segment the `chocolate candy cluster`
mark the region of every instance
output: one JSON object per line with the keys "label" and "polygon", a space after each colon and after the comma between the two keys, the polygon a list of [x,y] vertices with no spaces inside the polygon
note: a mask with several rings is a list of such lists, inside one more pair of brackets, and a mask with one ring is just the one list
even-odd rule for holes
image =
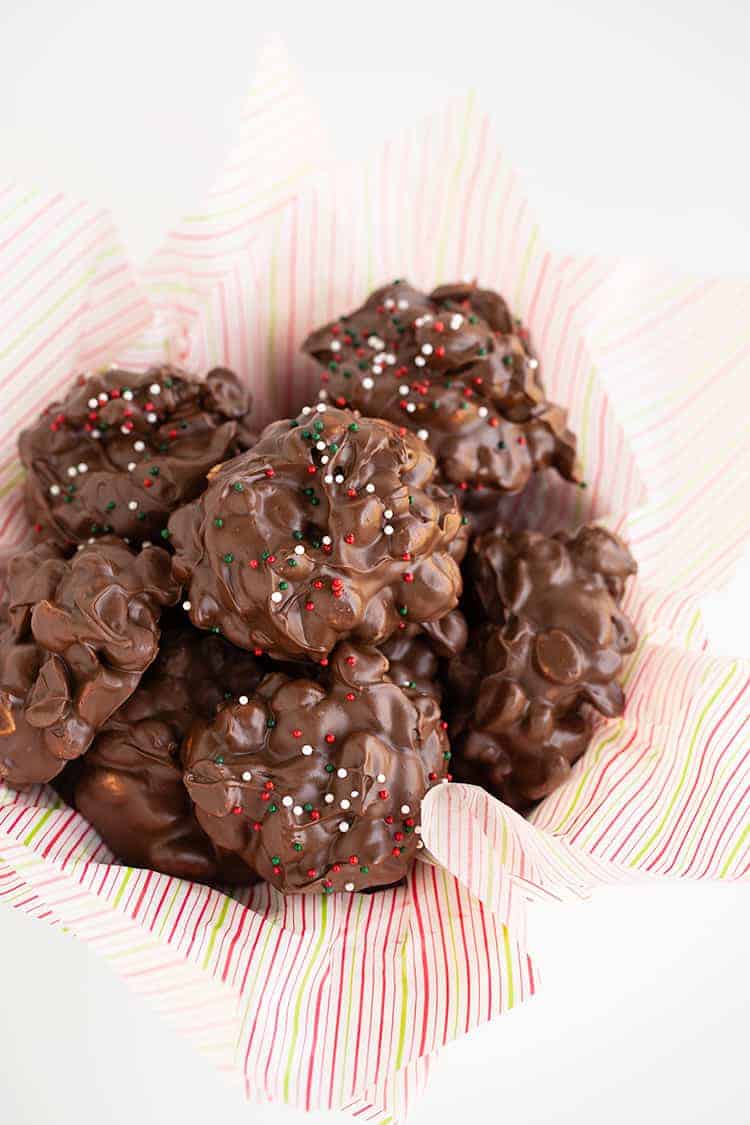
{"label": "chocolate candy cluster", "polygon": [[[215,368],[203,380],[168,366],[140,374],[113,369],[77,380],[69,393],[20,436],[27,506],[38,542],[9,563],[0,611],[0,780],[17,787],[54,780],[123,862],[209,883],[248,884],[262,878],[289,894],[368,891],[401,881],[421,848],[420,815],[425,793],[453,777],[481,785],[523,811],[563,781],[591,738],[595,715],[619,715],[624,701],[618,678],[636,635],[620,604],[634,563],[622,541],[593,526],[572,535],[510,534],[492,517],[507,495],[519,493],[543,469],[575,481],[575,443],[562,408],[547,400],[528,337],[499,295],[471,284],[444,286],[427,295],[400,281],[377,291],[356,311],[311,334],[304,347],[323,367],[319,402],[254,434],[247,392],[231,372]],[[480,513],[488,533],[475,535]]]}

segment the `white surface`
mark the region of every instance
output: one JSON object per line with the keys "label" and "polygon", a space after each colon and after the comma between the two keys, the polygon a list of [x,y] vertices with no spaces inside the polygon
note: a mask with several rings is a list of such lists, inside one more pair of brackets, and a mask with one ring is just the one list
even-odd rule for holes
{"label": "white surface", "polygon": [[[0,10],[0,178],[11,177],[81,193],[112,208],[136,256],[146,256],[170,221],[199,198],[231,139],[232,123],[248,84],[255,50],[267,29],[281,29],[344,144],[355,128],[376,141],[468,85],[474,85],[501,125],[507,150],[523,174],[549,243],[574,252],[652,256],[698,272],[750,272],[747,46],[750,16],[738,0],[609,4],[596,0],[495,2],[485,7],[418,3],[271,5],[272,16],[259,15],[255,5],[216,0],[209,5],[132,0],[127,4],[3,0]],[[590,904],[535,912],[532,933],[545,980],[534,1002],[446,1049],[414,1123],[505,1120],[515,1125],[578,1122],[745,1125],[750,1118],[750,1077],[746,1063],[748,889],[736,887],[662,886],[657,889],[600,892]],[[0,1021],[0,1118],[4,1125],[68,1125],[233,1122],[313,1123],[289,1110],[246,1106],[79,943],[5,910],[1,912],[3,1010],[14,1018]],[[748,564],[731,589],[706,606],[715,647],[732,654],[747,646]]]}

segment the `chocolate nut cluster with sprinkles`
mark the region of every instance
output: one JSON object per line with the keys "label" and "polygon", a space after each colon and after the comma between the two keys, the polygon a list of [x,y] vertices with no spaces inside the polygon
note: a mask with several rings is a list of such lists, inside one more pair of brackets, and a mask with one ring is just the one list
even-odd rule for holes
{"label": "chocolate nut cluster with sprinkles", "polygon": [[530,352],[526,331],[512,318],[502,296],[473,284],[443,285],[428,295],[399,280],[372,293],[359,309],[311,333],[302,349],[325,367],[320,400],[360,410],[363,415],[386,418],[413,431],[428,444],[437,461],[438,480],[465,495],[483,490],[515,494],[525,487],[533,473],[550,466],[568,480],[575,480],[575,438],[566,425],[566,410],[546,399],[537,360]]}
{"label": "chocolate nut cluster with sprinkles", "polygon": [[171,516],[169,527],[175,576],[186,588],[186,609],[194,625],[220,633],[239,647],[281,659],[323,659],[345,638],[378,644],[403,626],[440,620],[455,607],[461,592],[460,569],[450,550],[463,531],[458,505],[433,484],[434,460],[427,447],[410,433],[388,422],[320,405],[305,409],[296,420],[274,422],[263,431],[252,450],[213,470],[206,493]]}
{"label": "chocolate nut cluster with sprinkles", "polygon": [[473,545],[471,563],[476,593],[491,623],[476,628],[464,654],[451,664],[451,730],[456,739],[455,774],[457,779],[482,785],[512,807],[525,811],[563,782],[591,739],[595,712],[610,718],[622,713],[625,698],[617,678],[622,670],[624,656],[634,650],[637,638],[635,628],[620,606],[627,578],[635,573],[636,565],[623,541],[602,528],[589,526],[572,536],[561,533],[550,538],[536,531],[510,535],[499,529],[478,538]]}
{"label": "chocolate nut cluster with sprinkles", "polygon": [[169,554],[153,546],[136,554],[120,541],[109,537],[82,548],[67,562],[54,544],[41,544],[12,560],[8,570],[4,626],[0,640],[0,779],[16,787],[52,780],[68,761],[84,754],[97,732],[135,690],[143,674],[158,654],[160,610],[177,602],[179,590],[171,576]]}
{"label": "chocolate nut cluster with sprinkles", "polygon": [[81,761],[73,788],[73,802],[122,862],[135,866],[150,868],[166,874],[202,882],[247,883],[256,880],[240,858],[215,846],[199,825],[184,783],[180,752],[183,741],[196,715],[212,720],[220,703],[256,688],[266,671],[251,655],[234,649],[220,638],[203,635],[183,625],[169,623],[163,633],[159,655],[132,696],[107,723]]}
{"label": "chocolate nut cluster with sprinkles", "polygon": [[197,721],[185,746],[185,780],[201,825],[217,845],[240,856],[259,876],[285,892],[349,892],[390,885],[402,879],[420,846],[420,803],[426,792],[445,777],[451,753],[437,703],[432,697],[397,686],[388,679],[388,661],[375,650],[342,643],[336,650],[320,682],[307,679],[302,669],[297,677],[272,672],[249,698],[222,706],[213,721]]}
{"label": "chocolate nut cluster with sprinkles", "polygon": [[26,509],[39,535],[53,538],[64,547],[113,533],[134,543],[167,539],[166,522],[173,509],[200,494],[207,472],[217,463],[247,447],[254,440],[249,425],[250,397],[233,372],[217,367],[202,380],[167,365],[140,374],[114,368],[76,380],[62,402],[49,405],[36,423],[19,435],[19,453],[26,472]]}

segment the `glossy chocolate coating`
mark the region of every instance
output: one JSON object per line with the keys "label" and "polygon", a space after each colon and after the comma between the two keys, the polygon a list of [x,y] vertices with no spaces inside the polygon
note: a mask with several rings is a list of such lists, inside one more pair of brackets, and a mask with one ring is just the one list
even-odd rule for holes
{"label": "glossy chocolate coating", "polygon": [[226,697],[254,691],[265,671],[256,659],[215,637],[170,624],[163,635],[159,656],[133,695],[111,719],[82,760],[74,787],[73,802],[121,860],[133,866],[149,868],[174,876],[204,882],[248,883],[255,879],[240,858],[215,847],[199,825],[184,783],[180,753],[182,740],[196,715],[211,719]]}
{"label": "glossy chocolate coating", "polygon": [[468,638],[468,630],[465,618],[460,610],[454,610],[440,621],[420,627],[412,626],[394,634],[380,646],[380,650],[389,662],[389,677],[400,686],[431,695],[440,701],[443,692],[442,661],[450,660],[464,652]]}
{"label": "glossy chocolate coating", "polygon": [[186,586],[191,621],[200,628],[217,630],[238,647],[266,652],[275,658],[321,659],[345,637],[377,645],[403,625],[440,620],[455,607],[461,591],[460,571],[453,555],[465,550],[465,533],[457,505],[433,485],[434,460],[424,444],[406,430],[403,434],[392,424],[321,406],[292,421],[274,422],[263,431],[253,449],[214,470],[204,496],[173,514],[168,527],[175,550],[173,573]]}
{"label": "glossy chocolate coating", "polygon": [[405,874],[419,847],[420,802],[427,791],[444,776],[450,751],[435,699],[403,689],[387,679],[388,661],[377,651],[343,644],[336,649],[322,682],[275,673],[265,679],[247,704],[233,703],[221,708],[212,722],[196,722],[185,745],[185,780],[202,826],[218,845],[239,855],[257,874],[285,892],[319,892],[352,891],[393,884]]}
{"label": "glossy chocolate coating", "polygon": [[147,547],[137,555],[119,540],[108,537],[80,550],[67,562],[55,546],[45,543],[13,559],[9,567],[5,625],[0,642],[0,778],[15,786],[49,781],[71,760],[86,752],[96,733],[133,692],[158,651],[160,608],[177,601],[179,590],[171,576],[169,555],[159,548]]}
{"label": "glossy chocolate coating", "polygon": [[538,373],[538,363],[528,349],[525,333],[514,323],[500,294],[468,284],[445,285],[428,295],[417,291],[402,280],[376,290],[358,310],[311,333],[303,349],[326,368],[321,396],[329,402],[358,409],[366,416],[385,418],[416,432],[426,441],[436,458],[440,482],[468,492],[478,488],[517,493],[526,485],[532,473],[551,465],[567,479],[575,479],[575,438],[566,426],[566,411],[546,399]]}
{"label": "glossy chocolate coating", "polygon": [[594,710],[610,718],[623,712],[624,698],[618,679],[625,654],[634,651],[636,630],[618,605],[627,579],[637,568],[623,541],[601,528],[585,527],[574,536],[560,534],[550,538],[533,531],[511,536],[499,530],[476,539],[472,549],[474,591],[491,623],[475,630],[464,655],[451,664],[452,730],[458,737],[453,771],[456,778],[481,784],[513,807],[523,810],[561,784],[590,741]]}
{"label": "glossy chocolate coating", "polygon": [[66,547],[109,532],[136,543],[158,539],[173,508],[196,497],[205,486],[208,469],[247,446],[254,439],[248,425],[249,395],[232,372],[216,367],[203,381],[173,367],[159,367],[141,374],[113,369],[77,379],[62,402],[51,404],[32,427],[20,433],[19,452],[27,471],[26,506],[31,522],[40,526],[41,532]]}

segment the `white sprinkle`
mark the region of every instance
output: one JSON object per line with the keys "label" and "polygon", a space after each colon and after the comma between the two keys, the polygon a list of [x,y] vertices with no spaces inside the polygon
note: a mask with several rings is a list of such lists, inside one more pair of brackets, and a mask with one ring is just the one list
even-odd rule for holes
{"label": "white sprinkle", "polygon": [[311,407],[307,406],[306,406],[302,408],[302,414],[305,415],[309,415],[311,412]]}
{"label": "white sprinkle", "polygon": [[335,479],[336,483],[343,483],[344,479],[345,479],[343,474],[339,473],[335,474]]}
{"label": "white sprinkle", "polygon": [[83,474],[88,471],[88,466],[85,462],[80,462],[77,467],[79,473]]}
{"label": "white sprinkle", "polygon": [[359,795],[359,791],[356,790],[352,790],[350,796],[354,799],[356,799]]}
{"label": "white sprinkle", "polygon": [[324,389],[320,389],[318,397],[322,401],[328,398],[328,391]]}
{"label": "white sprinkle", "polygon": [[420,429],[417,431],[417,435],[421,440],[426,441],[429,437],[429,432],[425,429]]}
{"label": "white sprinkle", "polygon": [[313,752],[313,748],[311,744],[306,744],[302,746],[301,751],[304,756],[310,756]]}
{"label": "white sprinkle", "polygon": [[409,303],[407,299],[403,298],[398,300],[398,308],[402,310],[409,307]]}
{"label": "white sprinkle", "polygon": [[324,476],[324,483],[328,484],[333,483],[333,475],[329,473]]}
{"label": "white sprinkle", "polygon": [[374,379],[368,376],[362,380],[362,387],[367,390],[373,389],[374,385]]}
{"label": "white sprinkle", "polygon": [[[95,539],[96,538],[92,537],[87,540],[88,544],[93,544],[95,543]],[[146,546],[146,544],[143,545]]]}
{"label": "white sprinkle", "polygon": [[430,355],[434,352],[433,345],[429,343],[425,343],[421,348],[422,355]]}
{"label": "white sprinkle", "polygon": [[384,773],[379,773],[376,778],[376,779],[379,783],[383,783],[386,781],[386,777]]}
{"label": "white sprinkle", "polygon": [[77,474],[77,470],[74,466],[70,466],[67,470],[67,473],[69,477],[75,477]]}
{"label": "white sprinkle", "polygon": [[484,406],[480,406],[478,410],[478,415],[483,418],[488,415],[488,408]]}
{"label": "white sprinkle", "polygon": [[380,362],[385,363],[389,365],[393,365],[396,361],[396,356],[392,353],[384,353],[380,358]]}
{"label": "white sprinkle", "polygon": [[377,351],[382,351],[385,347],[384,343],[382,339],[375,335],[371,335],[368,339],[368,345],[372,348]]}
{"label": "white sprinkle", "polygon": [[402,805],[400,810],[401,814],[406,815],[408,815],[410,811],[410,806],[405,804],[403,805]]}
{"label": "white sprinkle", "polygon": [[95,429],[91,431],[91,435],[92,439],[98,440],[101,436],[101,433],[99,429]]}
{"label": "white sprinkle", "polygon": [[80,552],[81,551],[84,549],[84,545],[83,544],[79,544],[76,549],[76,550]]}
{"label": "white sprinkle", "polygon": [[132,473],[136,468],[136,463],[134,462],[129,462],[127,466],[127,470]]}
{"label": "white sprinkle", "polygon": [[326,443],[325,442],[321,440],[316,443],[316,449],[319,451],[325,451],[326,447]]}
{"label": "white sprinkle", "polygon": [[157,414],[151,412],[146,415],[146,419],[149,423],[154,424],[157,420]]}
{"label": "white sprinkle", "polygon": [[155,395],[159,395],[161,392],[161,387],[158,383],[154,383],[150,385],[149,390],[150,394]]}
{"label": "white sprinkle", "polygon": [[182,607],[184,611],[189,612],[192,607],[192,603],[188,600],[184,600],[182,604]]}
{"label": "white sprinkle", "polygon": [[324,465],[328,464],[330,459],[328,455],[325,455],[321,457],[321,464]]}
{"label": "white sprinkle", "polygon": [[59,485],[54,484],[50,486],[49,491],[51,495],[55,496],[59,495],[61,490]]}
{"label": "white sprinkle", "polygon": [[238,698],[238,701],[241,706],[244,706],[248,704],[249,700],[248,696],[244,695],[240,695]]}
{"label": "white sprinkle", "polygon": [[421,835],[422,831],[422,829],[420,825],[418,825],[414,827],[414,833],[417,835]]}
{"label": "white sprinkle", "polygon": [[536,370],[538,368],[539,364],[538,360],[534,358],[530,358],[528,361],[528,365],[532,370]]}
{"label": "white sprinkle", "polygon": [[385,535],[389,536],[394,533],[394,529],[392,525],[386,524],[383,529]]}
{"label": "white sprinkle", "polygon": [[130,429],[128,425],[124,424],[120,427],[120,431],[123,435],[127,435],[130,431]]}
{"label": "white sprinkle", "polygon": [[416,405],[413,403],[408,403],[406,407],[406,411],[409,413],[414,413],[416,410]]}
{"label": "white sprinkle", "polygon": [[414,362],[416,366],[421,367],[425,366],[426,362],[423,356],[419,355],[415,357]]}
{"label": "white sprinkle", "polygon": [[324,404],[320,403],[316,405],[316,408],[317,412],[321,413],[326,412],[327,408]]}
{"label": "white sprinkle", "polygon": [[271,594],[271,602],[278,603],[282,601],[282,595],[280,591],[276,591]]}
{"label": "white sprinkle", "polygon": [[324,800],[327,804],[333,803],[334,799],[334,795],[329,793],[325,795]]}
{"label": "white sprinkle", "polygon": [[331,537],[327,535],[326,535],[322,537],[322,543],[325,545],[330,545],[332,541]]}
{"label": "white sprinkle", "polygon": [[395,302],[393,298],[388,298],[384,300],[383,305],[386,310],[392,310],[395,306]]}
{"label": "white sprinkle", "polygon": [[423,848],[424,846],[422,841],[418,840],[416,846],[418,850]]}
{"label": "white sprinkle", "polygon": [[137,509],[138,507],[138,502],[134,500],[131,500],[128,504],[128,509],[132,511]]}
{"label": "white sprinkle", "polygon": [[152,545],[151,541],[143,541],[142,546],[144,548],[149,547],[153,546]]}
{"label": "white sprinkle", "polygon": [[463,318],[461,314],[457,313],[454,313],[451,318],[449,324],[451,329],[456,330],[460,328],[463,322]]}
{"label": "white sprinkle", "polygon": [[97,398],[92,398],[88,400],[88,406],[91,410],[98,408],[98,402]]}
{"label": "white sprinkle", "polygon": [[348,774],[347,769],[342,767],[337,770],[337,776],[340,778],[345,778]]}
{"label": "white sprinkle", "polygon": [[122,392],[122,398],[127,401],[132,401],[134,396],[132,391],[128,389]]}
{"label": "white sprinkle", "polygon": [[341,346],[340,342],[336,340],[332,340],[330,343],[330,347],[331,351],[336,352],[341,351]]}
{"label": "white sprinkle", "polygon": [[285,807],[292,807],[293,803],[293,797],[287,795],[282,798],[282,805]]}
{"label": "white sprinkle", "polygon": [[374,375],[382,375],[383,367],[378,363],[374,363],[371,369]]}
{"label": "white sprinkle", "polygon": [[248,782],[252,780],[252,773],[249,771],[244,771],[241,776],[243,781]]}
{"label": "white sprinkle", "polygon": [[133,448],[136,452],[140,452],[144,451],[145,447],[145,443],[141,440],[137,440],[134,444]]}
{"label": "white sprinkle", "polygon": [[426,314],[415,319],[414,323],[416,327],[422,327],[426,323],[429,318]]}
{"label": "white sprinkle", "polygon": [[305,549],[303,545],[299,544],[294,547],[294,553],[297,555],[305,555]]}
{"label": "white sprinkle", "polygon": [[103,392],[98,395],[98,402],[103,405],[109,401],[109,396],[107,393]]}
{"label": "white sprinkle", "polygon": [[410,389],[408,385],[403,384],[398,387],[400,395],[407,395]]}
{"label": "white sprinkle", "polygon": [[384,516],[387,520],[392,518],[394,513],[391,509],[386,509],[384,512]]}
{"label": "white sprinkle", "polygon": [[293,813],[297,816],[298,816],[302,815],[303,811],[303,810],[302,806],[296,805],[293,808]]}
{"label": "white sprinkle", "polygon": [[341,808],[346,811],[350,808],[350,801],[347,799],[343,799],[339,802]]}
{"label": "white sprinkle", "polygon": [[355,884],[351,882],[347,882],[344,886],[345,891],[349,892],[353,892],[355,888]]}
{"label": "white sprinkle", "polygon": [[339,831],[343,833],[348,832],[350,827],[349,823],[342,821],[339,825]]}

